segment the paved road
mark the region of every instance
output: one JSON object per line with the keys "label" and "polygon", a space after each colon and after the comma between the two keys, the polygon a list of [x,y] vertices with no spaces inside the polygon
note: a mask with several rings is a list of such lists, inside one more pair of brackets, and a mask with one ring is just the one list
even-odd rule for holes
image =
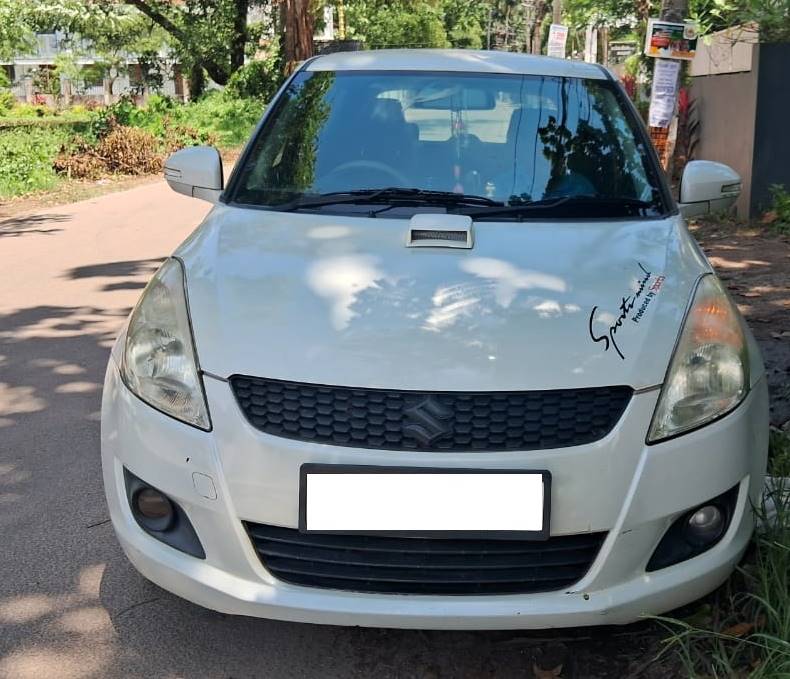
{"label": "paved road", "polygon": [[99,444],[99,409],[103,372],[115,333],[158,263],[192,230],[207,210],[207,204],[176,195],[160,182],[76,204],[48,209],[26,217],[0,218],[0,539],[0,678],[162,677],[431,677],[532,676],[533,663],[549,669],[564,661],[563,677],[603,676],[590,665],[638,645],[644,633],[634,626],[620,632],[583,633],[571,646],[550,634],[413,632],[312,626],[227,616],[207,611],[166,593],[139,576],[125,560],[109,525],[101,483]]}

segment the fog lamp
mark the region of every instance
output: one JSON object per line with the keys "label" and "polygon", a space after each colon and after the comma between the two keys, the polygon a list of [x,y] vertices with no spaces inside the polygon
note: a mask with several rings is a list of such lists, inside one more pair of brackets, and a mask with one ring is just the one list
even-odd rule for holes
{"label": "fog lamp", "polygon": [[148,530],[165,531],[170,527],[175,516],[174,507],[168,498],[156,489],[149,487],[143,487],[134,495],[133,505],[137,512],[140,520],[144,522]]}
{"label": "fog lamp", "polygon": [[648,572],[667,567],[694,557],[710,549],[723,538],[733,518],[738,498],[740,483],[726,492],[680,514],[666,531],[646,566]]}
{"label": "fog lamp", "polygon": [[691,514],[688,519],[686,529],[686,533],[689,540],[700,546],[706,545],[718,539],[723,531],[725,523],[723,514],[717,506],[713,505],[706,505],[698,509]]}

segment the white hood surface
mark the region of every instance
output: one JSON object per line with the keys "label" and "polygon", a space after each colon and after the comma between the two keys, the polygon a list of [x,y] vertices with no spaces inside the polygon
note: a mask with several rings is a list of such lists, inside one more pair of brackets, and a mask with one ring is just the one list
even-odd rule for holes
{"label": "white hood surface", "polygon": [[218,205],[176,254],[185,262],[190,309],[201,369],[223,378],[238,374],[320,384],[432,391],[512,391],[622,385],[640,388],[661,384],[697,277],[710,269],[679,217],[650,221],[476,222],[473,249],[406,248],[409,220],[263,211]]}

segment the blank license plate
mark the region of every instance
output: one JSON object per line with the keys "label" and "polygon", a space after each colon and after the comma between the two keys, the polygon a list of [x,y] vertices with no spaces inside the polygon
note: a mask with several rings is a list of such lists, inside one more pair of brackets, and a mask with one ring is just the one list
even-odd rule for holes
{"label": "blank license plate", "polygon": [[422,536],[516,537],[530,539],[547,539],[549,534],[550,476],[548,471],[444,469],[306,464],[301,466],[299,524],[300,531],[310,533],[327,533]]}

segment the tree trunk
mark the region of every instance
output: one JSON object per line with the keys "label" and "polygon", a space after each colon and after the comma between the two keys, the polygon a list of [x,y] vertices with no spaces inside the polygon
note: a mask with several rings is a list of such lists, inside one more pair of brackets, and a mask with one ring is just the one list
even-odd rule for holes
{"label": "tree trunk", "polygon": [[108,106],[112,104],[113,102],[112,87],[115,79],[110,76],[105,76],[103,80],[104,100],[105,105]]}
{"label": "tree trunk", "polygon": [[313,56],[314,52],[313,38],[314,28],[314,17],[310,5],[310,0],[281,0],[281,21],[283,32],[283,55],[286,74],[290,74],[296,67],[298,63]]}
{"label": "tree trunk", "polygon": [[542,54],[543,22],[551,7],[546,3],[540,3],[536,6],[535,13],[535,18],[533,26],[532,47],[532,53],[538,55]]}
{"label": "tree trunk", "polygon": [[[663,167],[668,176],[672,177],[672,161],[675,146],[677,125],[677,101],[684,64],[681,64],[681,71],[675,85],[675,111],[668,128],[654,127],[649,128],[650,136],[657,151]],[[663,20],[674,22],[683,22],[688,13],[688,0],[663,0],[660,16]]]}
{"label": "tree trunk", "polygon": [[189,95],[190,101],[194,101],[200,97],[204,91],[206,83],[204,71],[202,65],[193,65],[190,70],[188,83]]}
{"label": "tree trunk", "polygon": [[244,65],[245,55],[245,49],[247,38],[247,17],[249,6],[249,0],[234,0],[234,7],[235,12],[233,24],[233,36],[231,44],[230,59],[230,75],[236,71]]}

